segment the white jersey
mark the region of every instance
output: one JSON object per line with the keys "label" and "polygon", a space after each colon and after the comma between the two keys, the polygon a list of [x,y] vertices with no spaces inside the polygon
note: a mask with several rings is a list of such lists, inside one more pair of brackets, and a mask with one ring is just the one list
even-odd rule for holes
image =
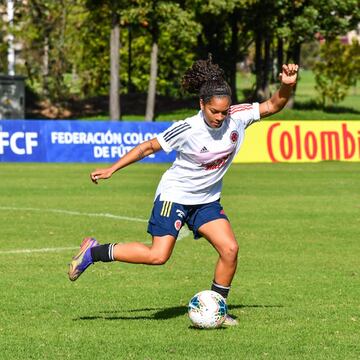
{"label": "white jersey", "polygon": [[259,103],[234,105],[230,107],[229,114],[219,128],[211,128],[206,123],[202,111],[194,116],[175,123],[156,137],[165,153],[173,150],[177,152],[176,159],[173,164],[163,175],[157,189],[155,198],[160,194],[160,201],[170,201],[186,205],[205,204],[219,199],[222,188],[222,179],[239,150],[244,139],[245,129],[254,122],[260,120]]}

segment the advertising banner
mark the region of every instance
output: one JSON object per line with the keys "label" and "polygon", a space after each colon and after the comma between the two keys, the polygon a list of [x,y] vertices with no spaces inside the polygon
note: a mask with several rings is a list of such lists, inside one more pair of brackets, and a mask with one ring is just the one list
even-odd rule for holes
{"label": "advertising banner", "polygon": [[[0,124],[0,162],[114,162],[141,142],[151,139],[169,127],[172,123],[166,122],[153,123],[147,122],[112,122],[98,121],[26,120],[2,120]],[[166,154],[163,150],[142,160],[144,162],[172,162],[175,158],[175,153]]]}
{"label": "advertising banner", "polygon": [[[154,137],[170,126],[172,122],[121,122],[61,120],[0,120],[0,162],[113,162],[140,143]],[[360,121],[263,121],[252,125],[247,129],[244,143],[234,162],[316,162],[329,160],[344,161],[360,161]],[[142,160],[144,162],[172,162],[175,158],[175,152],[168,154],[161,151]]]}
{"label": "advertising banner", "polygon": [[239,153],[235,159],[236,162],[315,162],[332,160],[341,161],[360,161],[360,121],[310,121],[263,121],[252,125],[247,129],[244,143]]}

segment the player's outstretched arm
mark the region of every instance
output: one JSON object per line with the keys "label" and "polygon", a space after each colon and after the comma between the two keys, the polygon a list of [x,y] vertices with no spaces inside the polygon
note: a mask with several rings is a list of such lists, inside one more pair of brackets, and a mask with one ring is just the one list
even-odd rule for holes
{"label": "player's outstretched arm", "polygon": [[279,76],[281,83],[280,88],[273,94],[271,98],[260,104],[259,111],[260,109],[260,117],[263,118],[269,116],[278,112],[285,106],[289,99],[292,93],[292,89],[295,85],[297,80],[298,66],[297,64],[284,64],[282,67],[282,72]]}
{"label": "player's outstretched arm", "polygon": [[140,144],[135,147],[116,162],[110,167],[101,169],[97,169],[90,174],[90,178],[96,185],[99,179],[107,179],[111,177],[114,172],[118,171],[118,170],[127,166],[144,158],[145,157],[157,152],[162,149],[157,139],[155,138],[148,141],[144,142]]}

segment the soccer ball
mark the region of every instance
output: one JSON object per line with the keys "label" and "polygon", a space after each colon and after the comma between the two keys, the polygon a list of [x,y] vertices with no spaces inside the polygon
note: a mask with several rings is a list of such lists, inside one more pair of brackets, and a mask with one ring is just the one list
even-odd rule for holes
{"label": "soccer ball", "polygon": [[225,299],[218,293],[210,290],[206,290],[198,293],[193,296],[190,301],[188,307],[188,314],[191,321],[194,326],[198,328],[216,328],[220,327],[223,323],[225,319],[227,312],[227,305]]}

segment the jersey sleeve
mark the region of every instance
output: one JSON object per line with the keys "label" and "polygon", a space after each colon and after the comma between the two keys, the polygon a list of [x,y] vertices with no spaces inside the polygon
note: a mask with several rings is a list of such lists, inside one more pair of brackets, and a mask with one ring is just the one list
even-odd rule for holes
{"label": "jersey sleeve", "polygon": [[245,104],[247,103],[243,104],[240,104],[231,106],[230,109],[229,113],[231,117],[235,120],[242,122],[245,127],[246,128],[255,122],[259,121],[260,119],[259,103]]}
{"label": "jersey sleeve", "polygon": [[163,150],[168,153],[174,150],[178,151],[186,139],[188,135],[189,130],[191,129],[191,125],[185,120],[176,122],[163,132],[158,135],[157,139]]}

